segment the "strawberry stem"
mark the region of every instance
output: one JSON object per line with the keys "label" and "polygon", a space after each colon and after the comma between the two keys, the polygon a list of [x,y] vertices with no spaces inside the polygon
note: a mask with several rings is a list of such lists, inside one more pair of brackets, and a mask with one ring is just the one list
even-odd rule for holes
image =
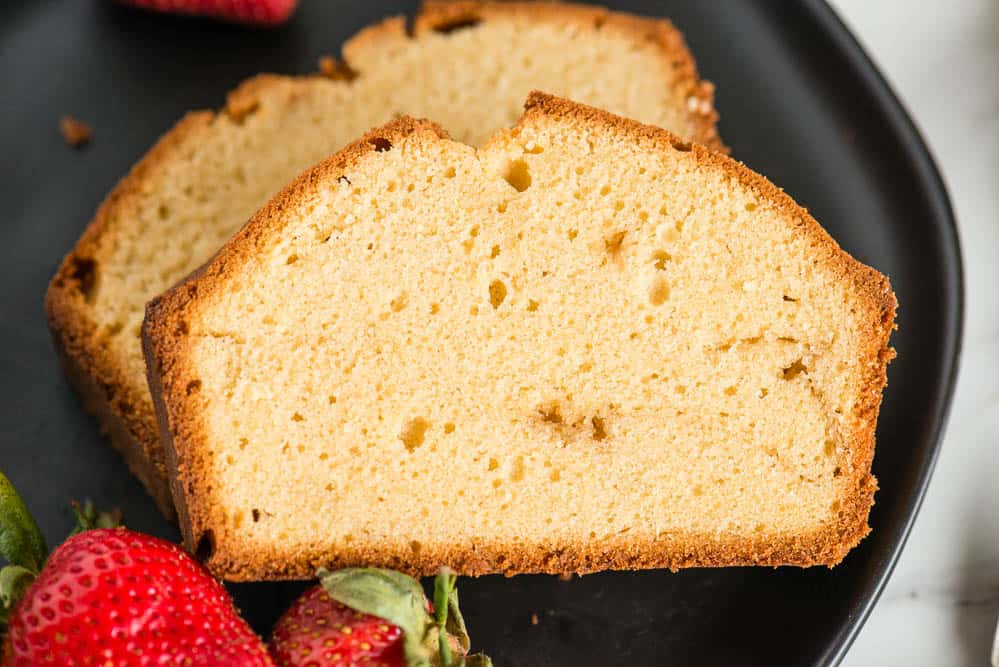
{"label": "strawberry stem", "polygon": [[449,609],[451,605],[451,596],[455,589],[456,575],[446,568],[442,568],[434,581],[434,614],[436,623],[438,627],[438,644],[439,658],[441,667],[453,667],[453,658],[449,643],[446,629]]}

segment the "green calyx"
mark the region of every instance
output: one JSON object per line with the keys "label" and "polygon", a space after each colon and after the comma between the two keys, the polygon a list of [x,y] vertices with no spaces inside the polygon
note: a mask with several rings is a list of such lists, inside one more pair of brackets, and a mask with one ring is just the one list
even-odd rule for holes
{"label": "green calyx", "polygon": [[13,607],[40,572],[48,555],[48,549],[38,526],[11,482],[4,474],[0,471],[0,555],[9,563],[0,570],[0,634],[6,632],[8,615]]}
{"label": "green calyx", "polygon": [[409,667],[491,667],[491,661],[483,655],[468,656],[469,639],[458,604],[455,573],[443,567],[434,582],[434,614],[428,611],[422,586],[416,579],[392,570],[373,568],[348,568],[335,571],[320,569],[317,574],[324,589],[333,599],[355,610],[380,617],[402,629],[404,654]]}
{"label": "green calyx", "polygon": [[10,564],[19,566],[36,574],[40,571],[48,554],[48,549],[38,526],[11,482],[4,474],[0,471],[0,553]]}
{"label": "green calyx", "polygon": [[94,507],[92,502],[88,500],[81,507],[79,503],[75,501],[71,502],[71,506],[77,521],[76,525],[70,535],[74,535],[88,530],[100,528],[114,528],[120,526],[122,517],[119,509],[112,512],[97,512]]}

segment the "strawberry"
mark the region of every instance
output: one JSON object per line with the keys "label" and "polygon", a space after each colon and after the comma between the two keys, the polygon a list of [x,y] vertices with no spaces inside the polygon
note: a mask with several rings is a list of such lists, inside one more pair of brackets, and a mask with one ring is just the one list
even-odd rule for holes
{"label": "strawberry", "polygon": [[371,568],[350,568],[332,572],[319,570],[320,585],[308,590],[281,617],[274,628],[270,644],[272,654],[278,667],[410,667],[441,666],[487,667],[492,663],[484,655],[467,655],[469,640],[459,608],[454,573],[443,569],[435,581],[435,606],[426,601],[421,585],[414,579],[396,571]]}
{"label": "strawberry", "polygon": [[178,546],[163,540],[122,528],[90,527],[109,523],[106,516],[96,516],[90,509],[78,513],[83,530],[71,536],[45,559],[45,547],[37,528],[6,478],[0,473],[0,550],[11,564],[0,571],[0,592],[8,626],[3,645],[3,665],[91,665],[218,664],[265,667],[273,664],[262,642],[239,616],[223,586]]}
{"label": "strawberry", "polygon": [[124,4],[162,12],[186,14],[204,16],[233,22],[267,26],[279,25],[287,20],[296,8],[297,0],[118,0]]}
{"label": "strawberry", "polygon": [[389,667],[405,665],[402,643],[402,629],[375,616],[358,612],[332,599],[321,586],[315,586],[300,597],[285,613],[274,628],[271,641],[271,651],[276,663],[283,667],[305,664],[309,660],[321,665],[343,665],[366,664]]}

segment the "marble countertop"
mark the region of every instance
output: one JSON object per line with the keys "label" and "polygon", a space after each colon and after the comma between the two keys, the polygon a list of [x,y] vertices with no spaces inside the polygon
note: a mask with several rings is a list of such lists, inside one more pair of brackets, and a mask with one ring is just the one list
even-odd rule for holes
{"label": "marble countertop", "polygon": [[907,0],[832,0],[832,4],[858,37],[914,117],[937,160],[956,210],[966,271],[966,313],[963,358],[949,424],[935,473],[916,523],[888,586],[844,662],[843,666],[986,666],[999,612],[999,3],[994,0],[954,0],[948,3],[918,3]]}

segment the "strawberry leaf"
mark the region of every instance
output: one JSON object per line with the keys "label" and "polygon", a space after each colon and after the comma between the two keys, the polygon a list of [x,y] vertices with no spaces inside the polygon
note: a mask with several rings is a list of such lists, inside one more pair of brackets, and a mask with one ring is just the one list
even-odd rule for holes
{"label": "strawberry leaf", "polygon": [[77,521],[76,525],[70,535],[74,535],[88,530],[100,528],[113,528],[121,526],[122,515],[120,510],[115,510],[111,512],[97,512],[94,508],[93,503],[88,499],[82,507],[75,501],[70,502]]}
{"label": "strawberry leaf", "polygon": [[0,604],[5,610],[9,610],[20,598],[36,577],[35,573],[21,566],[15,565],[8,565],[0,570]]}
{"label": "strawberry leaf", "polygon": [[403,646],[407,664],[413,667],[430,665],[430,657],[422,643],[434,625],[427,611],[423,589],[418,581],[404,574],[391,570],[375,568],[348,568],[334,571],[320,569],[317,574],[321,584],[330,597],[352,609],[379,617],[399,627],[403,633]]}
{"label": "strawberry leaf", "polygon": [[40,530],[13,485],[6,476],[0,473],[0,553],[10,564],[20,566],[36,574],[40,571],[48,554],[48,550]]}

